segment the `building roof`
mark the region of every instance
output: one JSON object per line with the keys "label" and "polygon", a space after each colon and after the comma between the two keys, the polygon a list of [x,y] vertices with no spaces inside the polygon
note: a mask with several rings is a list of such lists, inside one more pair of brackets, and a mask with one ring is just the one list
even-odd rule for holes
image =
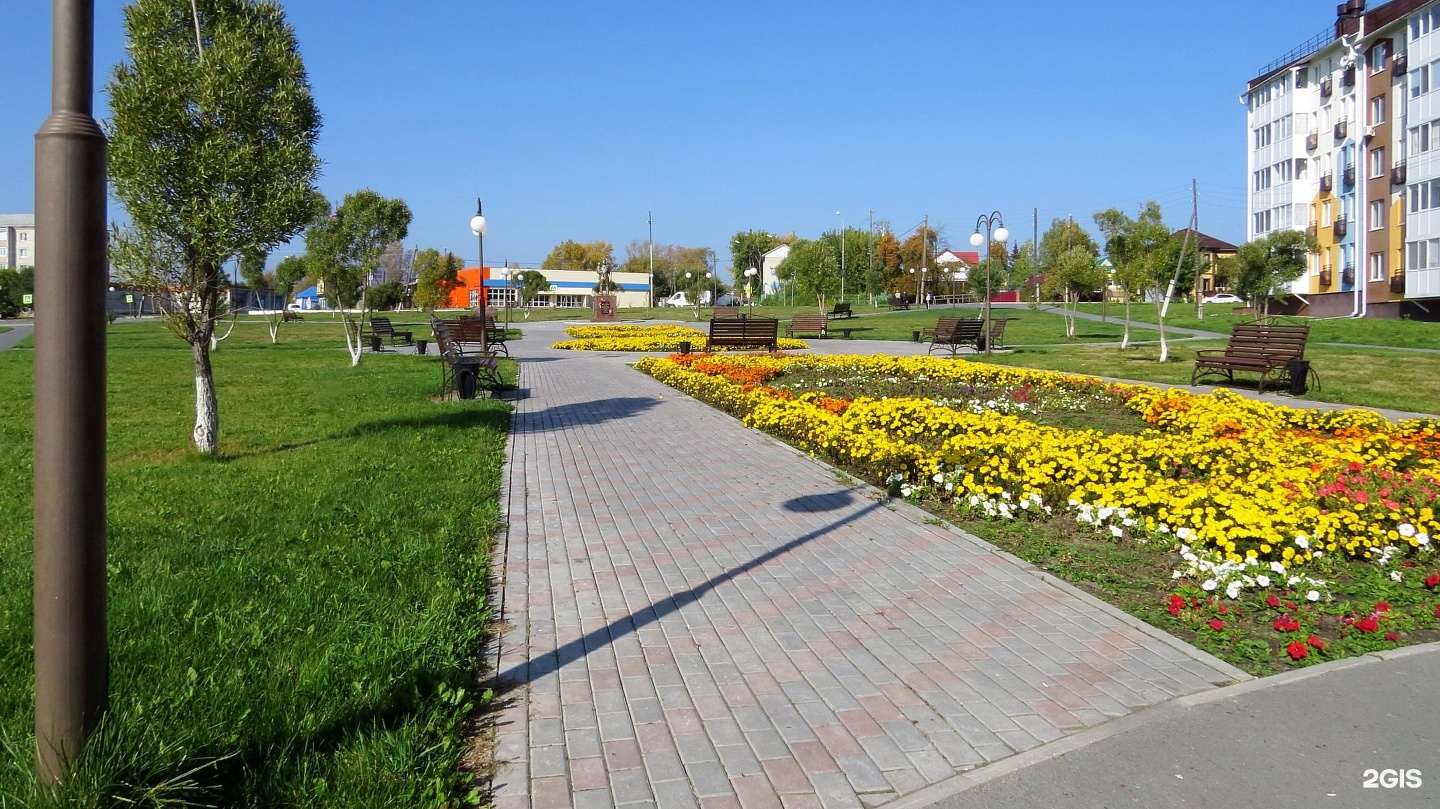
{"label": "building roof", "polygon": [[953,263],[958,262],[970,265],[974,265],[979,263],[980,259],[979,253],[975,251],[958,251],[947,248],[935,256],[935,263]]}
{"label": "building roof", "polygon": [[0,214],[0,227],[35,227],[35,218],[33,214]]}
{"label": "building roof", "polygon": [[[1197,232],[1199,244],[1202,249],[1213,252],[1235,252],[1239,250],[1237,246],[1211,236]],[[1181,229],[1174,232],[1174,235],[1183,237],[1188,229]]]}

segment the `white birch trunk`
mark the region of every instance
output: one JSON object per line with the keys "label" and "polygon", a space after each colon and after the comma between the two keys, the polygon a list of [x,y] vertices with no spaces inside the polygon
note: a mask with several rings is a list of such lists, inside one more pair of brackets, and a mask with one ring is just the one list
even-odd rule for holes
{"label": "white birch trunk", "polygon": [[1131,314],[1130,301],[1130,296],[1127,289],[1126,293],[1124,323],[1124,329],[1121,346],[1122,350],[1128,348],[1130,341]]}
{"label": "white birch trunk", "polygon": [[213,455],[218,451],[218,410],[212,371],[209,355],[209,340],[202,339],[192,343],[192,358],[195,374],[196,408],[196,416],[192,439],[196,447],[200,452]]}

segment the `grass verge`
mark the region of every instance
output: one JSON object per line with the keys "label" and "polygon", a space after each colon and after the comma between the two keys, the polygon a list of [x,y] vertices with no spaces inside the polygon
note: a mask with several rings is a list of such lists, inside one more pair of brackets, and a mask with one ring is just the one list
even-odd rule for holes
{"label": "grass verge", "polygon": [[[433,402],[440,378],[436,357],[367,355],[359,368],[351,368],[336,323],[286,324],[279,345],[270,345],[262,323],[242,324],[214,355],[221,423],[221,457],[201,459],[189,447],[194,391],[188,348],[154,323],[115,324],[109,332],[108,542],[111,697],[109,714],[60,805],[159,805],[162,797],[196,805],[321,807],[454,805],[477,798],[461,767],[465,717],[481,698],[473,684],[486,621],[490,545],[501,523],[497,496],[510,408],[500,401]],[[0,685],[0,738],[15,760],[0,772],[0,806],[29,806],[37,800],[29,774],[31,747],[31,351],[0,353],[0,665],[11,674]]]}

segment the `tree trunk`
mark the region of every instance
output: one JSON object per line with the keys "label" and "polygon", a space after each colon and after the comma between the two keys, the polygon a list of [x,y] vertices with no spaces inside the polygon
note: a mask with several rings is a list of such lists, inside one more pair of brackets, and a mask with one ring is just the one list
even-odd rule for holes
{"label": "tree trunk", "polygon": [[1160,352],[1158,361],[1164,363],[1168,358],[1168,343],[1166,338],[1165,325],[1165,320],[1162,308],[1157,308],[1157,321],[1159,329]]}
{"label": "tree trunk", "polygon": [[192,439],[198,451],[212,456],[218,449],[218,411],[210,357],[210,334],[201,334],[200,338],[191,343],[193,364],[195,373],[196,407],[196,419]]}
{"label": "tree trunk", "polygon": [[1130,304],[1130,295],[1127,288],[1126,293],[1124,323],[1124,330],[1121,346],[1122,350],[1127,349],[1130,342],[1131,311]]}

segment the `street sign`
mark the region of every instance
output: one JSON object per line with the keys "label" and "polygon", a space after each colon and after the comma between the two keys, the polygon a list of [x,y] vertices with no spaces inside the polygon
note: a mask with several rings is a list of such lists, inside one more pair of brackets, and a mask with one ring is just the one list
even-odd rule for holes
{"label": "street sign", "polygon": [[29,306],[33,304],[33,294],[22,294],[22,305]]}
{"label": "street sign", "polygon": [[128,292],[125,296],[125,302],[129,305],[134,304],[134,295]]}

